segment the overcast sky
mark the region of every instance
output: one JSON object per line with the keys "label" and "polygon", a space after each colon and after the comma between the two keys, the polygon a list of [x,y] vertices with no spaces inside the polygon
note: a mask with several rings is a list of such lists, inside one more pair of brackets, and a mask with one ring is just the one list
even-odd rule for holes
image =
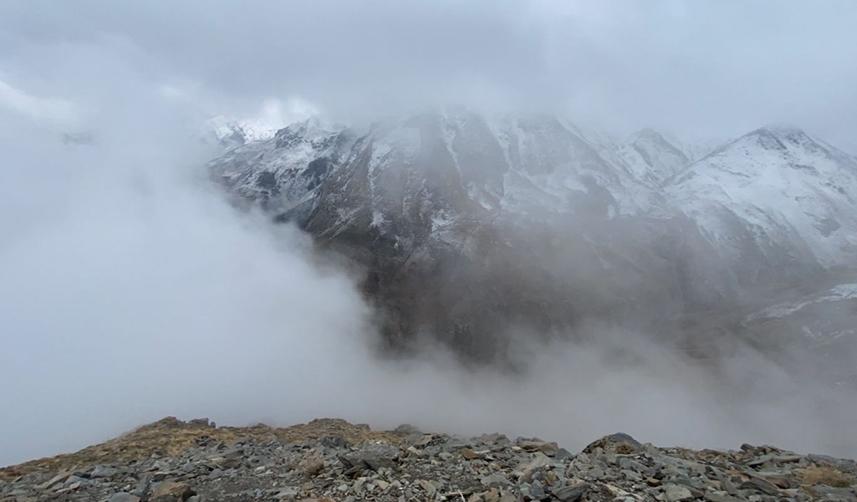
{"label": "overcast sky", "polygon": [[311,1],[211,0],[128,2],[95,1],[6,0],[0,4],[0,107],[36,107],[27,114],[58,115],[59,121],[104,105],[111,86],[133,83],[199,113],[244,117],[267,112],[285,120],[315,109],[343,122],[451,102],[502,109],[555,110],[581,123],[625,133],[642,126],[656,126],[686,137],[729,137],[771,122],[795,124],[853,152],[857,144],[857,3],[852,0],[804,1],[507,1]]}

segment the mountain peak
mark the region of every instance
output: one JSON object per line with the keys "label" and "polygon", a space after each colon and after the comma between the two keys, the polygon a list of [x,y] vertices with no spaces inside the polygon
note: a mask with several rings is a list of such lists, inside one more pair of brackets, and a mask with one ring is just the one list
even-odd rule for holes
{"label": "mountain peak", "polygon": [[793,146],[801,146],[814,145],[815,141],[801,129],[795,126],[780,124],[772,124],[761,127],[746,134],[741,138],[749,138],[754,139],[764,148],[770,150],[786,150]]}
{"label": "mountain peak", "polygon": [[314,115],[302,120],[291,123],[275,132],[279,133],[282,131],[300,131],[307,133],[315,131],[336,132],[344,127],[337,124],[329,123],[320,117]]}
{"label": "mountain peak", "polygon": [[218,115],[208,119],[203,126],[203,130],[201,134],[202,138],[211,137],[217,142],[225,146],[231,146],[242,145],[249,142],[265,140],[272,138],[276,132],[276,128],[270,125],[258,121],[233,119],[222,115]]}
{"label": "mountain peak", "polygon": [[769,123],[756,130],[759,131],[763,131],[767,133],[785,137],[799,135],[806,135],[806,133],[800,128],[792,124],[784,123]]}
{"label": "mountain peak", "polygon": [[328,123],[315,115],[301,121],[295,122],[277,131],[274,135],[275,142],[278,148],[293,146],[299,143],[314,143],[319,141],[339,134],[345,127],[341,125]]}

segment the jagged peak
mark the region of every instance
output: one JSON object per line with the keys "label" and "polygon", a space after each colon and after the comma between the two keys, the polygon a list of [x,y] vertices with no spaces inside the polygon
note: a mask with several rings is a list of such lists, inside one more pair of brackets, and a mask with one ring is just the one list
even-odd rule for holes
{"label": "jagged peak", "polygon": [[298,132],[305,133],[315,132],[328,133],[335,133],[340,131],[346,127],[344,125],[330,122],[317,115],[314,115],[302,120],[291,123],[276,131],[276,135],[286,134],[285,130],[290,133]]}
{"label": "jagged peak", "polygon": [[203,137],[209,134],[213,135],[216,140],[223,143],[243,144],[247,142],[267,140],[273,138],[276,132],[276,128],[261,122],[249,120],[241,120],[227,117],[223,115],[216,115],[205,121],[202,127],[202,133]]}
{"label": "jagged peak", "polygon": [[290,146],[303,141],[307,141],[311,142],[322,138],[326,138],[340,134],[347,127],[343,125],[329,122],[317,116],[313,116],[306,119],[292,123],[283,128],[276,131],[274,137],[277,147]]}

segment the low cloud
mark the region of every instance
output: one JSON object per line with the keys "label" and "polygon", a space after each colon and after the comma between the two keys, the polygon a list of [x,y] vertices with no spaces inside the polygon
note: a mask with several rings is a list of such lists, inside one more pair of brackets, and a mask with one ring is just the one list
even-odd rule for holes
{"label": "low cloud", "polygon": [[0,108],[19,115],[26,120],[37,121],[57,127],[73,128],[79,121],[79,112],[71,102],[57,98],[45,98],[32,95],[14,87],[0,79]]}
{"label": "low cloud", "polygon": [[[833,392],[801,384],[749,349],[711,366],[698,363],[639,334],[596,325],[586,327],[588,342],[540,344],[522,330],[510,350],[523,369],[517,373],[491,367],[467,369],[438,347],[425,347],[418,357],[398,360],[376,355],[372,312],[358,294],[355,277],[315,254],[307,236],[288,226],[273,226],[257,214],[236,211],[206,179],[201,167],[206,148],[170,150],[153,122],[114,116],[93,145],[64,145],[51,136],[28,133],[17,137],[16,169],[3,171],[3,201],[23,201],[4,222],[0,258],[0,321],[5,349],[0,356],[0,372],[7,404],[0,420],[0,464],[81,448],[162,416],[207,417],[229,424],[266,423],[284,425],[321,416],[338,416],[387,428],[406,421],[430,429],[474,433],[497,430],[512,434],[541,435],[576,450],[600,435],[622,430],[654,443],[733,448],[742,442],[770,442],[799,449],[851,454],[856,450],[843,419],[854,406],[836,401]],[[185,130],[171,133],[191,145]]]}

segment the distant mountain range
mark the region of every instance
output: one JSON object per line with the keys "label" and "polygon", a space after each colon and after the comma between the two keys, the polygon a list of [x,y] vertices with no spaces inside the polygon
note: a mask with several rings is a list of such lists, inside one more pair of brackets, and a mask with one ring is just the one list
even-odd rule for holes
{"label": "distant mountain range", "polygon": [[[364,290],[385,313],[385,329],[392,347],[407,346],[429,332],[466,355],[481,358],[508,357],[510,326],[524,326],[544,336],[570,332],[583,337],[581,326],[592,320],[630,326],[687,341],[711,335],[709,329],[687,329],[688,324],[741,334],[748,328],[739,316],[857,280],[857,159],[800,130],[786,127],[763,127],[717,147],[689,146],[649,128],[622,142],[589,132],[559,117],[535,114],[483,115],[461,107],[383,120],[363,129],[327,124],[317,118],[290,125],[260,140],[237,129],[228,149],[209,164],[212,175],[242,202],[259,205],[277,221],[292,221],[313,235],[321,246],[336,249],[367,269]],[[855,299],[845,302],[857,322]],[[855,333],[838,337],[857,345]]]}

